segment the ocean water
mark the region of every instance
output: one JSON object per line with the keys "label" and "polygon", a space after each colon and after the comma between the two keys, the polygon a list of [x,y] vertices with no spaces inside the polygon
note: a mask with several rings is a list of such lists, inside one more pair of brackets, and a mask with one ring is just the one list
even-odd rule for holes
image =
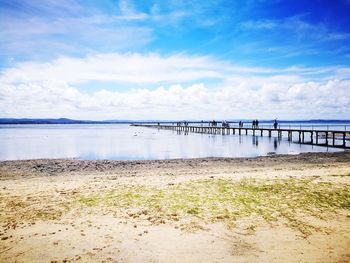
{"label": "ocean water", "polygon": [[288,141],[286,137],[279,139],[274,137],[245,135],[215,135],[190,133],[186,134],[173,131],[131,126],[123,124],[78,124],[66,125],[0,125],[0,160],[16,160],[50,158],[76,158],[88,160],[102,159],[117,160],[139,160],[210,157],[248,157],[263,156],[271,154],[297,154],[303,152],[321,152],[344,151],[341,149],[329,148],[320,146],[302,145]]}

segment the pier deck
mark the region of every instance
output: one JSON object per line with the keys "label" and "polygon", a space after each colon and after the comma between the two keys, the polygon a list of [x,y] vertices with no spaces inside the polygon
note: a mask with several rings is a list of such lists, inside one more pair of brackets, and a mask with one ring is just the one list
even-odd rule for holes
{"label": "pier deck", "polygon": [[250,134],[254,136],[262,136],[266,135],[272,138],[272,136],[281,138],[283,135],[287,137],[289,141],[293,141],[293,134],[297,134],[297,138],[296,143],[330,147],[350,149],[350,143],[347,144],[347,141],[350,141],[350,132],[341,130],[313,130],[307,129],[285,128],[276,128],[278,129],[262,127],[223,127],[207,126],[179,125],[150,124],[132,124],[132,126],[147,127],[151,128],[164,129],[185,132],[201,133],[208,134],[237,135]]}

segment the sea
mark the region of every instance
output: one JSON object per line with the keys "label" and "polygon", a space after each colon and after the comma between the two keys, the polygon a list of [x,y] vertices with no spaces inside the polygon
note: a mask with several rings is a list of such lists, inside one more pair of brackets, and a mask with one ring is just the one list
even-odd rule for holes
{"label": "sea", "polygon": [[[145,160],[216,157],[252,157],[279,154],[296,154],[308,152],[328,152],[345,151],[342,149],[320,146],[315,146],[296,143],[296,138],[292,141],[288,141],[286,136],[281,138],[256,135],[251,134],[233,135],[187,133],[161,129],[129,126],[128,124],[17,124],[15,125],[0,125],[0,160],[52,159],[57,158],[75,158],[85,160]],[[280,128],[298,128],[340,130],[350,130],[350,124],[302,123],[281,123]],[[271,127],[272,123],[266,123],[259,126]],[[197,125],[207,125],[198,123]]]}

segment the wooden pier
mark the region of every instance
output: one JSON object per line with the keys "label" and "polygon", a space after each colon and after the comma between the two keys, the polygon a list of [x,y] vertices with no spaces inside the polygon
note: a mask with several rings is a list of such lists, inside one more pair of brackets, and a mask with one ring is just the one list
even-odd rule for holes
{"label": "wooden pier", "polygon": [[[350,146],[347,145],[347,141],[350,141],[350,136],[349,131],[335,130],[316,130],[304,129],[282,128],[273,129],[275,128],[254,127],[226,127],[204,126],[183,125],[145,124],[131,124],[132,126],[136,126],[171,130],[188,133],[190,132],[207,134],[238,135],[247,135],[275,137],[281,138],[283,136],[287,136],[288,141],[292,141],[297,143],[321,146],[333,147],[337,148],[350,149]],[[293,134],[296,134],[297,140],[293,140]]]}

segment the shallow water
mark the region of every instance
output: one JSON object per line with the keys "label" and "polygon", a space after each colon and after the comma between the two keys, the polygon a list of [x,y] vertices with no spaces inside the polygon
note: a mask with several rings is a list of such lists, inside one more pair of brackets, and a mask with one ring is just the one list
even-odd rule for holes
{"label": "shallow water", "polygon": [[14,160],[48,158],[77,158],[89,160],[96,159],[131,160],[162,159],[185,158],[214,157],[247,157],[262,156],[270,154],[297,154],[303,152],[343,151],[338,149],[306,145],[288,142],[286,138],[281,139],[248,135],[211,135],[207,134],[183,133],[179,134],[175,131],[162,130],[118,124],[96,125],[76,124],[72,125],[0,125],[0,160]]}

